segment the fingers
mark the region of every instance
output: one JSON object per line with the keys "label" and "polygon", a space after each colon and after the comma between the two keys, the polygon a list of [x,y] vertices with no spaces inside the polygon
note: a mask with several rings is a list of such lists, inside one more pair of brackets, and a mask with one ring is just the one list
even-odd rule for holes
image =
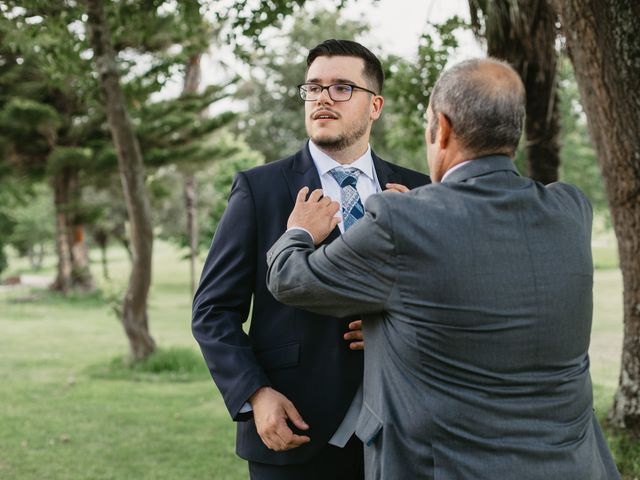
{"label": "fingers", "polygon": [[307,436],[303,436],[295,434],[293,434],[290,440],[287,445],[287,449],[297,448],[298,447],[306,443],[310,443],[310,438]]}
{"label": "fingers", "polygon": [[306,430],[310,427],[306,424],[297,410],[294,405],[290,401],[284,405],[284,410],[287,417],[298,429]]}
{"label": "fingers", "polygon": [[294,434],[293,432],[288,426],[284,417],[278,419],[276,424],[270,426],[270,428],[262,433],[261,438],[264,444],[270,449],[276,451],[282,451],[292,449],[310,441],[310,437]]}
{"label": "fingers", "polygon": [[334,230],[337,225],[342,221],[341,218],[335,217],[334,216],[331,220],[330,227],[330,231]]}
{"label": "fingers", "polygon": [[361,329],[360,331],[348,332],[343,335],[343,339],[350,341],[358,341],[363,340],[363,335]]}
{"label": "fingers", "polygon": [[295,434],[287,422],[288,418],[298,429],[307,430],[309,426],[304,421],[292,403],[285,396],[269,387],[263,387],[254,393],[250,399],[253,410],[256,429],[263,443],[270,449],[277,451],[292,449],[310,441],[310,437]]}
{"label": "fingers", "polygon": [[[281,417],[274,429],[270,432],[269,439],[269,443],[264,442],[268,447],[276,451],[282,451],[296,448],[303,444],[310,442],[310,437],[295,434],[289,427],[286,422],[286,417]],[[304,430],[309,428],[297,411],[293,405],[289,402],[284,408],[284,412],[290,421],[298,428]]]}
{"label": "fingers", "polygon": [[287,425],[285,417],[281,417],[269,432],[264,435],[263,441],[267,447],[275,451],[284,451],[299,447],[301,445],[310,442],[310,437],[295,434]]}
{"label": "fingers", "polygon": [[348,332],[343,335],[345,340],[350,342],[348,347],[352,350],[364,350],[364,338],[361,330],[359,331]]}
{"label": "fingers", "polygon": [[351,322],[350,322],[348,326],[350,330],[358,330],[362,329],[362,320],[356,320]]}
{"label": "fingers", "polygon": [[323,192],[322,189],[315,189],[311,194],[308,199],[308,203],[309,202],[317,203],[322,196],[323,196]]}
{"label": "fingers", "polygon": [[273,447],[268,447],[276,451],[284,451],[296,448],[306,443],[310,442],[310,437],[298,435],[292,432],[285,424],[281,429],[276,430],[274,437]]}
{"label": "fingers", "polygon": [[387,183],[385,186],[388,191],[395,191],[400,193],[404,193],[409,192],[409,188],[404,185],[395,183]]}
{"label": "fingers", "polygon": [[300,203],[305,201],[309,190],[309,188],[305,186],[298,192],[296,199],[296,203]]}
{"label": "fingers", "polygon": [[357,320],[349,323],[348,327],[349,327],[350,331],[344,334],[344,340],[363,340],[362,325],[362,320]]}
{"label": "fingers", "polygon": [[362,320],[355,320],[357,321],[350,322],[348,326],[350,331],[344,334],[343,338],[348,341],[350,341],[349,348],[352,350],[364,350],[364,339],[362,329]]}

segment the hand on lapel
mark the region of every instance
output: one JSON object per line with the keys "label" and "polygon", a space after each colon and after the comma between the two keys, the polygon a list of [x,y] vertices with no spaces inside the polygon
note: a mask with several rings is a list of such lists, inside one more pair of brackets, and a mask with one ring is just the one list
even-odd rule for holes
{"label": "hand on lapel", "polygon": [[313,238],[314,244],[318,245],[331,233],[340,221],[336,214],[340,208],[340,203],[331,200],[329,197],[324,197],[321,189],[317,189],[312,192],[307,199],[307,195],[309,191],[309,187],[303,187],[297,194],[296,201],[287,223],[287,228],[301,228],[309,232]]}

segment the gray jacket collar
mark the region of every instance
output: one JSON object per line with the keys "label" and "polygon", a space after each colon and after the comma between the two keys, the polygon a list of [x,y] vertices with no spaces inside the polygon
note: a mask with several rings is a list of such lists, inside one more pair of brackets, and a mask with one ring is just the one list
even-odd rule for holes
{"label": "gray jacket collar", "polygon": [[511,171],[518,175],[519,174],[512,159],[506,156],[500,155],[480,157],[469,162],[453,172],[443,181],[443,183],[462,182],[471,178],[480,176],[498,171]]}

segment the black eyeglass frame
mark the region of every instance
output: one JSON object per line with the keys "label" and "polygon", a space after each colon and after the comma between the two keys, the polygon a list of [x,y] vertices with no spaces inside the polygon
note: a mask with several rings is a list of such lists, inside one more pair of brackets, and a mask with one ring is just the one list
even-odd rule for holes
{"label": "black eyeglass frame", "polygon": [[[375,96],[379,95],[373,91],[366,88],[351,84],[343,83],[338,83],[332,84],[325,86],[315,83],[304,83],[297,86],[300,96],[303,101],[316,101],[321,96],[323,91],[326,89],[328,93],[330,99],[335,102],[345,102],[351,99],[355,89],[364,91],[369,93]],[[329,89],[336,86],[345,86],[351,89],[350,93],[349,98],[342,100],[337,100],[332,97]],[[308,85],[316,86],[321,88],[321,89],[317,97],[313,99],[305,99],[302,92],[306,92],[302,88]]]}

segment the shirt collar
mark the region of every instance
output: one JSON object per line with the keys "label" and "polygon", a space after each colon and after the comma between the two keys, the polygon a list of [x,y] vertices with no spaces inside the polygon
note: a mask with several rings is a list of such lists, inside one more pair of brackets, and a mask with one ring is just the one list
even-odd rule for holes
{"label": "shirt collar", "polygon": [[375,182],[375,178],[373,168],[373,162],[370,145],[369,146],[364,154],[349,165],[343,165],[337,162],[324,152],[309,139],[309,148],[311,156],[318,171],[320,176],[324,175],[334,168],[339,166],[354,168],[358,169],[370,179]]}
{"label": "shirt collar", "polygon": [[458,164],[446,171],[442,178],[441,178],[440,182],[442,182],[452,173],[456,170],[467,164],[471,162],[473,160],[468,160]]}

